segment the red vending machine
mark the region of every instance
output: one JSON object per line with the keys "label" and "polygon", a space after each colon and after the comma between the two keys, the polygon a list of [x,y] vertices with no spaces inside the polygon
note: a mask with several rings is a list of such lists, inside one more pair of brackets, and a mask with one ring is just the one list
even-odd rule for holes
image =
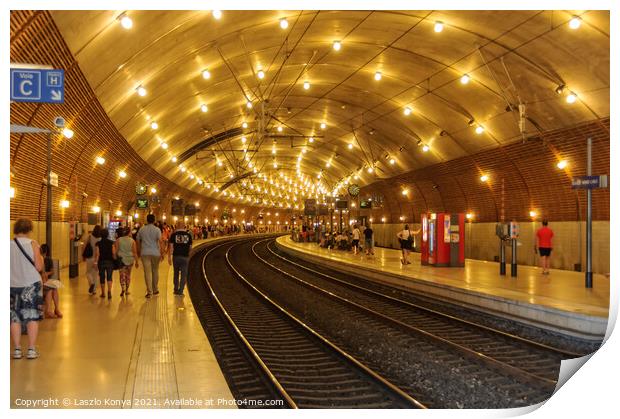
{"label": "red vending machine", "polygon": [[439,213],[428,213],[421,216],[422,227],[421,256],[421,264],[441,267],[464,267],[465,221],[465,215],[462,213],[455,214]]}

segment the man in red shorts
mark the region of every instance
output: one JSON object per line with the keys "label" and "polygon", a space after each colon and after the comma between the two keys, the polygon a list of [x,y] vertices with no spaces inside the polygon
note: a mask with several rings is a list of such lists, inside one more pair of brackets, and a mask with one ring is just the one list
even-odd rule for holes
{"label": "man in red shorts", "polygon": [[541,263],[543,271],[542,273],[546,275],[549,274],[550,256],[552,249],[552,239],[554,235],[553,231],[548,227],[548,223],[547,219],[542,221],[542,226],[536,233],[536,238],[537,246],[541,259]]}

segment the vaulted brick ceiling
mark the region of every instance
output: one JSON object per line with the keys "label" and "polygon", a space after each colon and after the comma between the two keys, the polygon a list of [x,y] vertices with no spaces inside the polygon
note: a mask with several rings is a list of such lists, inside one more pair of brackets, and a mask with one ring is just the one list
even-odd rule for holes
{"label": "vaulted brick ceiling", "polygon": [[[226,198],[214,188],[251,171],[250,162],[269,178],[277,171],[294,178],[298,156],[302,156],[299,171],[314,183],[321,172],[321,183],[328,193],[357,174],[362,186],[394,176],[511,144],[546,132],[609,116],[609,12],[601,11],[226,11],[217,20],[210,11],[53,11],[52,17],[104,110],[135,151],[159,173],[179,185],[208,196]],[[525,136],[520,133],[518,104],[526,105]],[[243,158],[241,136],[248,137],[250,163]],[[118,19],[126,15],[134,22],[131,30],[124,29]],[[573,30],[568,23],[575,14],[580,16],[581,27]],[[184,173],[171,157],[184,155]],[[241,180],[228,190],[242,194]],[[571,104],[565,100],[572,91],[578,100]],[[137,95],[139,85],[147,90],[146,96]],[[435,32],[436,22],[443,22],[443,31]],[[342,42],[339,52],[332,47],[335,40]],[[281,29],[281,18],[287,18],[288,28]],[[201,77],[204,69],[209,69],[210,79]],[[469,84],[460,83],[466,73],[470,78]],[[209,112],[201,112],[201,104],[207,104]],[[158,123],[156,131],[150,128],[152,120]],[[475,133],[480,124],[485,132]],[[245,121],[248,129],[238,130]]]}

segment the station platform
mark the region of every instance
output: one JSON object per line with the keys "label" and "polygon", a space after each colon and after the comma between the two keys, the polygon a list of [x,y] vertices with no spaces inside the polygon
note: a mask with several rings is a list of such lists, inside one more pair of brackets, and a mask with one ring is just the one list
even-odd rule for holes
{"label": "station platform", "polygon": [[[111,300],[89,295],[84,262],[80,266],[80,278],[68,279],[68,269],[61,270],[61,280],[65,286],[60,290],[60,304],[64,317],[60,319],[45,319],[40,324],[37,346],[41,355],[37,360],[11,360],[11,407],[94,408],[236,408],[232,396],[186,290],[184,298],[172,295],[172,268],[165,259],[160,265],[159,295],[146,300],[142,266],[133,269],[129,296],[121,299],[118,273],[114,272],[113,296]],[[46,403],[33,406],[26,403],[35,401]],[[25,335],[21,347],[28,347]],[[195,241],[195,246],[207,241]]]}
{"label": "station platform", "polygon": [[375,247],[375,256],[355,255],[350,251],[322,249],[315,243],[295,243],[288,235],[277,238],[277,244],[282,250],[294,256],[338,270],[364,276],[402,288],[413,290],[457,304],[470,307],[524,323],[584,339],[601,340],[605,334],[609,314],[610,294],[610,279],[603,275],[595,275],[593,289],[585,289],[583,273],[552,269],[549,275],[542,275],[540,269],[532,266],[518,266],[518,277],[511,278],[508,266],[508,276],[499,276],[499,263],[467,259],[464,268],[440,268],[420,265],[420,253],[410,253],[410,265],[400,264],[401,250]]}

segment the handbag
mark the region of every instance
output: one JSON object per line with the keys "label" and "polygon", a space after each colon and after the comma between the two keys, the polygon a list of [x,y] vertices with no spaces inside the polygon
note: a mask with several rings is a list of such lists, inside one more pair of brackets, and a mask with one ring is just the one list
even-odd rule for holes
{"label": "handbag", "polygon": [[117,257],[117,258],[113,260],[113,268],[114,270],[118,270],[124,268],[125,266],[125,264],[123,262],[122,257],[118,256]]}
{"label": "handbag", "polygon": [[91,244],[90,238],[89,236],[88,242],[84,248],[82,255],[83,258],[85,259],[92,258],[93,256],[93,248]]}

